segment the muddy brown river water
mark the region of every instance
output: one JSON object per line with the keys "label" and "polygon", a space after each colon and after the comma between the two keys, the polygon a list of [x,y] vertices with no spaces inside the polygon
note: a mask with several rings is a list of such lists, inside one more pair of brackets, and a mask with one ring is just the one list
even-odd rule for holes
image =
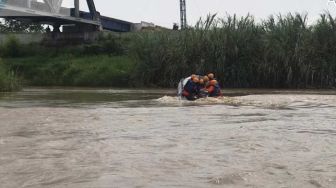
{"label": "muddy brown river water", "polygon": [[244,187],[259,188],[316,188],[321,187],[336,188],[336,91],[283,91],[261,90],[225,90],[226,97],[218,99],[206,99],[193,102],[181,101],[174,97],[174,90],[137,90],[56,88],[52,89],[40,88],[28,88],[21,92],[0,94],[0,188],[17,188],[21,187],[34,188],[46,187],[59,188],[126,188],[131,187],[142,188],[173,187],[190,188],[217,187],[240,188]]}

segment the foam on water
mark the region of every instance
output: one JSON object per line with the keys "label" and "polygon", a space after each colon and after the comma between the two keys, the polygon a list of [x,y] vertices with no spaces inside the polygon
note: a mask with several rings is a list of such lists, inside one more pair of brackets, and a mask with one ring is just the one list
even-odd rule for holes
{"label": "foam on water", "polygon": [[224,97],[214,98],[210,97],[206,98],[202,98],[195,101],[190,101],[182,99],[178,97],[165,96],[158,99],[156,99],[156,102],[163,104],[171,104],[190,105],[213,105],[217,104],[228,105],[239,105],[240,103],[240,102],[237,98],[229,97]]}
{"label": "foam on water", "polygon": [[333,95],[303,95],[305,96],[299,95],[278,95],[274,94],[270,95],[252,95],[232,97],[225,97],[213,98],[209,97],[207,98],[202,98],[195,101],[190,101],[184,100],[178,97],[166,96],[160,98],[155,100],[154,101],[160,104],[173,105],[197,105],[222,105],[245,106],[249,106],[261,108],[272,109],[290,109],[298,107],[314,107],[318,106],[320,107],[325,106],[330,107],[334,107],[336,103],[336,97]]}
{"label": "foam on water", "polygon": [[287,109],[301,107],[305,108],[316,107],[328,106],[329,107],[334,107],[336,103],[336,96],[334,95],[276,95],[272,94],[274,95],[251,95],[240,97],[235,97],[240,99],[242,105],[247,105],[265,108],[274,109]]}

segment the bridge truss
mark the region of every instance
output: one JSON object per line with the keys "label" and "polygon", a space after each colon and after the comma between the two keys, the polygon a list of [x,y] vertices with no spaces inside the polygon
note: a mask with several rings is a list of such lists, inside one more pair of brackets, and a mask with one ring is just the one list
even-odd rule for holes
{"label": "bridge truss", "polygon": [[92,19],[84,19],[80,18],[79,4],[79,0],[74,0],[74,10],[62,7],[63,0],[43,0],[41,3],[36,0],[0,0],[0,18],[5,18],[23,20],[28,20],[32,22],[37,22],[43,24],[49,24],[58,27],[62,25],[72,24],[84,26],[87,26],[87,28],[97,28],[97,30],[101,26],[99,13],[96,10],[95,5],[93,0],[86,0],[87,4],[89,8]]}

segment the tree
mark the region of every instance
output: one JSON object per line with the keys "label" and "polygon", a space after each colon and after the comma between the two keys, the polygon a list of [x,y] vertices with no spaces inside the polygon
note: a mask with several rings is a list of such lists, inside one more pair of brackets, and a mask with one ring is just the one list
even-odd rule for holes
{"label": "tree", "polygon": [[5,19],[1,22],[0,23],[0,32],[10,33],[13,32],[33,33],[41,33],[45,31],[43,26],[41,24],[35,23],[29,21],[10,19]]}
{"label": "tree", "polygon": [[179,27],[177,23],[174,23],[173,28],[173,30],[179,30]]}

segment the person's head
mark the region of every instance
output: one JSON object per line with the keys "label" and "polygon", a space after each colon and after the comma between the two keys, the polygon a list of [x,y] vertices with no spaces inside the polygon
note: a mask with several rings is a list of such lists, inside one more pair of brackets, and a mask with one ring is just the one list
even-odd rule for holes
{"label": "person's head", "polygon": [[210,83],[211,86],[214,86],[218,84],[217,80],[211,80]]}
{"label": "person's head", "polygon": [[213,73],[210,73],[207,75],[210,80],[213,80],[215,76],[214,75]]}
{"label": "person's head", "polygon": [[199,84],[204,85],[205,81],[204,83],[204,79],[200,79],[199,82]]}
{"label": "person's head", "polygon": [[204,76],[203,79],[205,83],[209,81],[209,77],[208,76]]}
{"label": "person's head", "polygon": [[192,74],[191,77],[192,80],[197,77],[195,74]]}
{"label": "person's head", "polygon": [[195,83],[199,83],[199,78],[196,77],[191,80]]}

